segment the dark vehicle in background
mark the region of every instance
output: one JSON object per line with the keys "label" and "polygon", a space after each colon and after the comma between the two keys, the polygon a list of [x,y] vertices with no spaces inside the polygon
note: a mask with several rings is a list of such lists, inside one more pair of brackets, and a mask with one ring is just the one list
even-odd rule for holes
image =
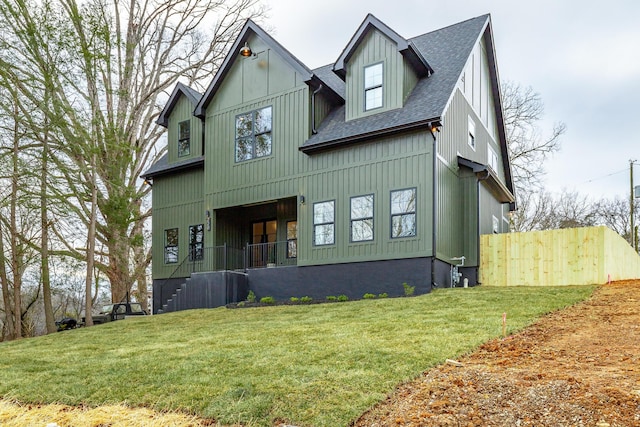
{"label": "dark vehicle in background", "polygon": [[65,317],[60,320],[55,322],[57,329],[57,331],[60,332],[66,330],[73,329],[77,327],[77,323],[76,319],[68,317]]}
{"label": "dark vehicle in background", "polygon": [[[93,324],[101,324],[113,321],[125,319],[126,317],[146,315],[148,314],[142,307],[140,303],[115,303],[111,304],[102,305],[101,311],[97,314],[92,316]],[[82,323],[85,324],[85,317],[82,318]]]}

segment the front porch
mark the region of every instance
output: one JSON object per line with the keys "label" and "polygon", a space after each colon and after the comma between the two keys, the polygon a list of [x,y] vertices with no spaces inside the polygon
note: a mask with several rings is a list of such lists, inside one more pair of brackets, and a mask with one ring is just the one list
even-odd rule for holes
{"label": "front porch", "polygon": [[226,244],[214,247],[200,248],[193,248],[190,253],[176,268],[168,279],[188,277],[194,273],[225,271],[241,271],[246,272],[250,269],[289,266],[297,265],[297,246],[291,241],[278,241],[265,243],[246,243],[244,247],[235,248]]}

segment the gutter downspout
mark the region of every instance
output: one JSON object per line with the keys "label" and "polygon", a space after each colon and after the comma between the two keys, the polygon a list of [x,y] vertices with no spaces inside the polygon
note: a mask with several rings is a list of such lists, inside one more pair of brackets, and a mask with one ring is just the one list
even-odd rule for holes
{"label": "gutter downspout", "polygon": [[315,115],[315,98],[316,94],[320,92],[323,88],[323,84],[320,84],[318,88],[314,91],[312,93],[311,99],[311,103],[312,129],[312,134],[317,134]]}
{"label": "gutter downspout", "polygon": [[433,138],[432,165],[432,171],[433,175],[432,180],[433,185],[432,198],[432,248],[431,271],[431,285],[432,289],[438,286],[435,280],[436,276],[435,269],[436,260],[437,228],[437,202],[438,198],[437,173],[437,141],[436,136],[432,131],[431,133]]}

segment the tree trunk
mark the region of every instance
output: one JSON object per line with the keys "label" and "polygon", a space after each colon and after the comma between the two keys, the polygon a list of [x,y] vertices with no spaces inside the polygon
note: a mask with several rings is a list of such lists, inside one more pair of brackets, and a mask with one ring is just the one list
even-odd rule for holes
{"label": "tree trunk", "polygon": [[0,280],[3,298],[4,309],[5,313],[4,323],[6,327],[5,336],[0,336],[0,342],[4,337],[13,338],[14,334],[14,327],[12,303],[9,291],[9,285],[6,266],[6,261],[4,243],[2,236],[2,221],[0,221]]}
{"label": "tree trunk", "polygon": [[129,257],[130,247],[126,233],[126,230],[113,230],[107,244],[109,249],[109,269],[106,273],[110,281],[112,302],[121,302],[125,300],[131,288],[132,282],[130,272]]}
{"label": "tree trunk", "polygon": [[[134,279],[137,284],[136,297],[138,302],[140,302],[144,310],[148,310],[148,297],[146,268],[140,268],[148,266],[144,244],[143,230],[144,222],[141,220],[137,220],[134,225],[132,236],[132,241],[137,244],[133,244],[134,258],[134,267],[137,275]],[[141,208],[141,200],[137,199],[134,203],[136,207],[136,212],[139,216]]]}
{"label": "tree trunk", "polygon": [[11,193],[10,198],[10,227],[9,231],[11,246],[11,260],[13,284],[13,295],[14,333],[13,338],[18,339],[22,338],[21,305],[21,269],[18,250],[17,211],[19,186],[18,177],[20,172],[19,165],[19,130],[17,118],[19,113],[18,109],[17,100],[14,100],[14,116],[12,164]]}
{"label": "tree trunk", "polygon": [[49,258],[48,248],[49,246],[49,227],[47,203],[48,199],[47,190],[48,192],[47,181],[48,153],[48,131],[45,131],[42,150],[41,187],[40,199],[41,229],[41,274],[45,319],[47,333],[54,333],[57,329],[55,323],[54,313],[52,303],[50,283]]}
{"label": "tree trunk", "polygon": [[94,271],[95,248],[97,213],[97,184],[95,166],[95,154],[93,154],[91,162],[91,170],[90,172],[92,177],[91,188],[91,211],[89,220],[89,224],[87,236],[87,263],[85,289],[85,326],[93,326],[92,311],[93,304],[92,297],[92,282]]}

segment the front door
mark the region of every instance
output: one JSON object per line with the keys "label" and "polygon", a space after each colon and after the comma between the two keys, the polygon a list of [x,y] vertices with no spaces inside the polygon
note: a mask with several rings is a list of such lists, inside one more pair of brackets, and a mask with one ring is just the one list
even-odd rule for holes
{"label": "front door", "polygon": [[252,249],[251,254],[252,258],[251,263],[251,267],[263,267],[270,263],[276,263],[276,252],[277,230],[277,220],[266,220],[266,221],[252,222],[252,235],[251,239]]}

